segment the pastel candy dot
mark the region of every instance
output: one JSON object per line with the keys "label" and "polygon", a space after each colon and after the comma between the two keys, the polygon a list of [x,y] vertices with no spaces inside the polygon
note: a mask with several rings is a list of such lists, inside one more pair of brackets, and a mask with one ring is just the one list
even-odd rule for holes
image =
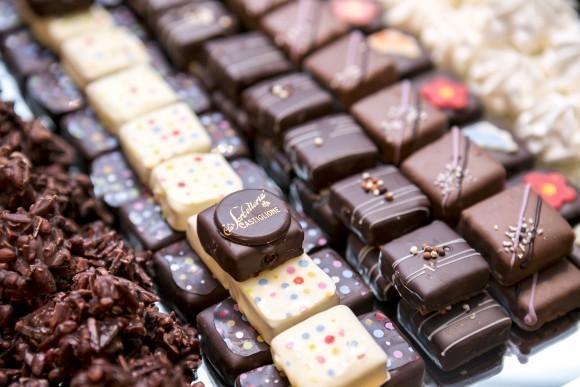
{"label": "pastel candy dot", "polygon": [[290,266],[286,269],[287,273],[292,274],[297,270],[292,266]]}
{"label": "pastel candy dot", "polygon": [[289,287],[289,284],[287,283],[282,283],[281,286],[282,289],[285,289]]}
{"label": "pastel candy dot", "polygon": [[324,325],[317,325],[316,327],[316,331],[319,332],[323,332],[325,329]]}
{"label": "pastel candy dot", "polygon": [[290,295],[290,299],[293,300],[294,300],[298,299],[298,295],[294,293]]}
{"label": "pastel candy dot", "polygon": [[239,331],[235,333],[235,337],[239,339],[243,338],[244,334],[243,332]]}
{"label": "pastel candy dot", "polygon": [[377,338],[382,338],[384,336],[384,332],[382,330],[378,329],[377,329],[373,331],[373,336]]}
{"label": "pastel candy dot", "polygon": [[299,285],[304,283],[304,279],[303,278],[299,276],[300,277],[295,277],[293,281],[295,284]]}
{"label": "pastel candy dot", "polygon": [[325,289],[327,287],[326,283],[322,282],[321,281],[318,285],[319,288],[321,289]]}
{"label": "pastel candy dot", "polygon": [[260,286],[264,286],[268,284],[268,280],[264,278],[262,278],[258,280],[258,283]]}
{"label": "pastel candy dot", "polygon": [[330,344],[334,343],[335,339],[336,338],[332,335],[327,335],[324,339],[324,340],[326,344]]}
{"label": "pastel candy dot", "polygon": [[342,273],[343,277],[348,278],[352,278],[353,274],[354,273],[350,270],[344,270]]}
{"label": "pastel candy dot", "polygon": [[227,322],[227,326],[230,327],[236,326],[235,325],[235,321],[233,320],[228,320]]}
{"label": "pastel candy dot", "polygon": [[316,345],[312,343],[308,345],[308,349],[312,351],[314,351],[316,349]]}
{"label": "pastel candy dot", "polygon": [[320,355],[316,357],[317,362],[321,364],[324,364],[326,360],[325,359],[323,356]]}
{"label": "pastel candy dot", "polygon": [[300,267],[306,267],[310,264],[309,263],[308,261],[304,259],[300,259],[298,263]]}
{"label": "pastel candy dot", "polygon": [[389,330],[393,330],[395,329],[393,324],[391,323],[393,322],[388,322],[384,324],[384,327]]}
{"label": "pastel candy dot", "polygon": [[242,347],[244,348],[242,349],[248,350],[252,348],[253,347],[253,343],[250,341],[246,341],[248,340],[244,341]]}
{"label": "pastel candy dot", "polygon": [[397,350],[393,352],[393,356],[398,359],[399,359],[403,357],[403,353],[401,351]]}
{"label": "pastel candy dot", "polygon": [[340,287],[339,290],[341,294],[347,295],[351,293],[351,291],[349,287],[345,285],[344,285]]}
{"label": "pastel candy dot", "polygon": [[335,376],[335,371],[331,369],[330,368],[327,372],[328,376],[333,377]]}
{"label": "pastel candy dot", "polygon": [[312,271],[311,271],[307,273],[308,277],[312,278],[316,276],[316,273]]}
{"label": "pastel candy dot", "polygon": [[310,338],[310,334],[308,333],[304,333],[303,332],[302,337],[304,340],[308,340]]}
{"label": "pastel candy dot", "polygon": [[332,264],[334,267],[338,268],[342,266],[342,262],[338,261],[339,260],[334,260]]}
{"label": "pastel candy dot", "polygon": [[292,350],[294,346],[294,343],[292,342],[287,342],[286,344],[286,348],[290,350]]}

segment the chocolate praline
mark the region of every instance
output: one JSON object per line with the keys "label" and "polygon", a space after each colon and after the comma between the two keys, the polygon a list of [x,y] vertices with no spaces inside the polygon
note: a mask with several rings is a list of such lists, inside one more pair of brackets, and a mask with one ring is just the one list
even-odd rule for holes
{"label": "chocolate praline", "polygon": [[288,191],[292,180],[295,176],[295,173],[291,163],[286,153],[276,145],[274,140],[260,136],[257,136],[254,141],[255,147],[255,156],[256,160],[266,171],[273,180],[286,192]]}
{"label": "chocolate praline", "polygon": [[283,197],[283,192],[278,186],[266,173],[264,169],[256,164],[251,160],[247,158],[239,158],[230,162],[232,169],[237,173],[241,180],[245,189],[264,189],[275,194],[280,197]]}
{"label": "chocolate praline", "polygon": [[143,189],[121,152],[116,151],[99,156],[92,161],[90,171],[90,177],[96,197],[100,198],[109,206],[113,208],[118,208],[137,199],[142,194]]}
{"label": "chocolate praline", "polygon": [[212,139],[212,152],[222,154],[226,159],[231,160],[244,157],[250,157],[250,152],[247,143],[241,135],[227,118],[221,112],[213,111],[198,116],[200,121]]}
{"label": "chocolate praline", "polygon": [[68,138],[75,147],[81,154],[85,160],[90,161],[100,155],[114,150],[119,148],[119,144],[116,138],[112,135],[103,127],[92,109],[86,107],[85,109],[65,115],[60,122],[60,127],[63,135]]}
{"label": "chocolate praline", "polygon": [[21,82],[31,75],[47,71],[56,60],[56,57],[47,49],[41,46],[34,38],[31,32],[23,29],[12,32],[1,39],[1,46],[3,57],[14,76]]}

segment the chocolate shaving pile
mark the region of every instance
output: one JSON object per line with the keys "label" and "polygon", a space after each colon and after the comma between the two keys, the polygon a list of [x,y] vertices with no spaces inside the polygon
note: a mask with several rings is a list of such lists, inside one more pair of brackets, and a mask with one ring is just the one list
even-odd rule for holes
{"label": "chocolate shaving pile", "polygon": [[68,145],[38,122],[24,123],[13,111],[11,105],[0,103],[0,250],[0,386],[41,386],[60,385],[83,386],[188,386],[201,360],[196,329],[178,322],[175,316],[159,312],[153,304],[159,299],[152,293],[153,283],[145,268],[150,257],[148,253],[137,253],[127,246],[120,236],[108,226],[113,220],[102,203],[94,198],[88,176],[67,171],[75,155]]}

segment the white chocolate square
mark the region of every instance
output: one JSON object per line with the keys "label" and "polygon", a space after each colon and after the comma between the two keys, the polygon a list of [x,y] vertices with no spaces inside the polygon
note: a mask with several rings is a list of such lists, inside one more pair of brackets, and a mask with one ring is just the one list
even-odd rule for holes
{"label": "white chocolate square", "polygon": [[241,180],[223,156],[211,153],[205,154],[196,153],[177,157],[163,163],[153,169],[150,180],[150,186],[157,201],[160,205],[169,224],[176,230],[186,231],[188,218],[195,215],[219,201],[225,196],[231,193],[242,189],[243,185]]}
{"label": "white chocolate square", "polygon": [[204,127],[188,105],[181,102],[160,109],[130,121],[121,127],[119,137],[126,156],[135,171],[145,184],[149,184],[150,172],[158,165],[177,156],[185,155],[191,153],[206,153],[211,150],[212,142]]}
{"label": "white chocolate square", "polygon": [[86,93],[90,103],[108,130],[116,135],[122,125],[133,119],[177,101],[178,97],[171,88],[153,68],[144,65],[135,67],[113,74],[89,84],[86,88]]}
{"label": "white chocolate square", "polygon": [[380,386],[389,380],[387,368],[387,356],[349,308],[343,305],[339,305],[318,314],[298,324],[276,336],[271,343],[271,348],[274,364],[285,373],[292,386],[297,387],[375,387]]}
{"label": "white chocolate square", "polygon": [[61,55],[64,68],[79,87],[84,88],[89,83],[105,76],[136,65],[149,63],[149,56],[142,42],[129,31],[123,28],[110,28],[104,30],[88,32],[79,36],[73,37],[64,41],[61,47]]}
{"label": "white chocolate square", "polygon": [[230,291],[230,295],[238,302],[239,307],[250,323],[268,343],[278,334],[306,319],[339,303],[334,281],[318,267],[308,255],[304,254],[285,262],[271,270],[264,270],[253,278],[242,282],[238,282],[225,272],[203,248],[197,234],[197,216],[189,218],[187,236],[191,246],[222,285]]}
{"label": "white chocolate square", "polygon": [[79,36],[84,33],[100,31],[114,26],[114,22],[110,13],[100,6],[95,5],[88,9],[74,12],[60,16],[53,16],[41,17],[35,14],[28,6],[24,0],[19,2],[19,8],[27,21],[28,21],[35,36],[42,44],[59,53],[61,46],[67,39]]}

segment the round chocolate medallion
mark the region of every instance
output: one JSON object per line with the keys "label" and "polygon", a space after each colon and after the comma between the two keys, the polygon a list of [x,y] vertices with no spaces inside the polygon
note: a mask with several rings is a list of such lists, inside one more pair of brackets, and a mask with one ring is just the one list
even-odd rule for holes
{"label": "round chocolate medallion", "polygon": [[247,189],[232,193],[224,198],[215,208],[214,219],[216,225],[224,237],[234,242],[252,246],[262,245],[270,243],[285,235],[289,227],[291,218],[287,204],[280,198],[268,191],[257,189]]}

